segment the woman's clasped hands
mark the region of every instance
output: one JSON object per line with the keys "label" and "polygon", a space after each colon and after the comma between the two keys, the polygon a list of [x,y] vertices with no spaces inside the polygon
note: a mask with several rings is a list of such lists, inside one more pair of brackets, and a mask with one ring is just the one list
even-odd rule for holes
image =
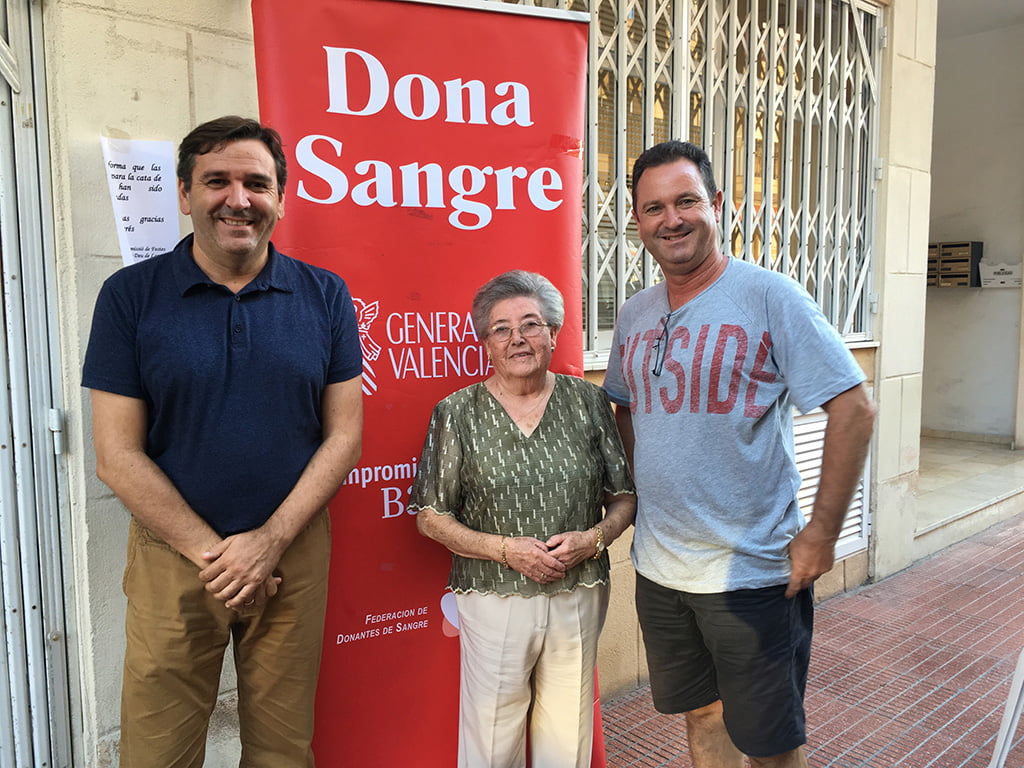
{"label": "woman's clasped hands", "polygon": [[548,584],[562,579],[570,569],[592,556],[595,552],[594,535],[591,531],[570,531],[554,535],[545,542],[532,537],[505,537],[502,543],[505,564],[539,584]]}
{"label": "woman's clasped hands", "polygon": [[568,570],[568,566],[551,553],[547,544],[535,538],[534,537],[505,537],[503,541],[505,562],[508,566],[534,581],[541,584],[548,584],[563,578]]}

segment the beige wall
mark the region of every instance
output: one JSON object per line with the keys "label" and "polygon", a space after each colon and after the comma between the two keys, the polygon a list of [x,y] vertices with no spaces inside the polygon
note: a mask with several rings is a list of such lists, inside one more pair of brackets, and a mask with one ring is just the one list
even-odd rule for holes
{"label": "beige wall", "polygon": [[877,579],[893,573],[910,564],[914,531],[913,499],[919,463],[925,304],[925,284],[929,210],[933,95],[935,74],[937,0],[895,0],[885,14],[889,42],[883,58],[879,155],[882,161],[882,179],[879,190],[875,288],[881,304],[873,335],[879,343],[876,396],[879,407],[875,444],[871,576]]}
{"label": "beige wall", "polygon": [[[63,372],[68,412],[69,483],[73,518],[74,614],[69,623],[77,656],[70,661],[81,688],[76,710],[82,724],[73,726],[81,766],[115,766],[125,602],[119,588],[126,535],[126,513],[110,492],[95,479],[88,424],[88,401],[79,387],[82,356],[96,294],[102,281],[120,266],[118,243],[103,171],[100,136],[178,141],[197,122],[226,113],[256,114],[256,94],[248,0],[186,0],[169,4],[155,0],[52,0],[44,6],[44,29],[61,320]],[[220,747],[220,734],[230,732],[215,725],[210,765],[229,765],[232,746]]]}

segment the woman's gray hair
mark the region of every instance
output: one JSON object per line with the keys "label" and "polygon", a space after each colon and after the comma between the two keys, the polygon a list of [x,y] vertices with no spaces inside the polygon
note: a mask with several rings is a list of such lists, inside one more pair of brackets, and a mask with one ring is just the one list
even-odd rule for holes
{"label": "woman's gray hair", "polygon": [[471,310],[472,321],[478,337],[482,340],[488,335],[491,312],[496,304],[506,299],[524,297],[534,299],[539,305],[543,321],[557,330],[561,328],[564,321],[564,302],[561,293],[546,277],[537,273],[520,270],[511,270],[492,278],[479,289],[473,299]]}

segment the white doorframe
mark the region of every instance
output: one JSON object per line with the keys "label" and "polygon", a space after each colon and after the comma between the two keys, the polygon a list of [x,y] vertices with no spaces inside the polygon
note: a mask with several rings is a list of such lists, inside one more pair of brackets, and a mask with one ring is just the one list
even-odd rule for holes
{"label": "white doorframe", "polygon": [[0,603],[0,627],[6,652],[0,662],[0,742],[14,749],[0,749],[0,766],[70,766],[72,758],[62,547],[67,506],[62,434],[63,400],[59,377],[56,292],[40,3],[23,0],[6,0],[0,13],[0,140],[0,265],[3,291],[0,370]]}

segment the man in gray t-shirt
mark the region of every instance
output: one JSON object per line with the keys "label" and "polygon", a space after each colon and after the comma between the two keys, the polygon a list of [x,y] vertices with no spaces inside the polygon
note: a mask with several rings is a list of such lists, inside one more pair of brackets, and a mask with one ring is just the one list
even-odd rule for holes
{"label": "man in gray t-shirt", "polygon": [[[835,543],[863,466],[874,415],[859,366],[811,297],[790,278],[729,257],[721,249],[718,231],[723,199],[715,184],[708,157],[700,148],[685,142],[665,142],[642,153],[633,170],[634,215],[643,244],[662,269],[665,281],[630,298],[620,312],[604,387],[616,406],[618,425],[633,462],[639,500],[632,556],[638,574],[637,609],[644,635],[656,708],[665,713],[685,713],[695,768],[735,768],[749,755],[752,766],[805,767],[803,702],[813,614],[812,582],[833,566]],[[820,406],[828,413],[822,473],[811,521],[805,526],[797,501],[800,478],[794,460],[792,407],[805,412]]]}

